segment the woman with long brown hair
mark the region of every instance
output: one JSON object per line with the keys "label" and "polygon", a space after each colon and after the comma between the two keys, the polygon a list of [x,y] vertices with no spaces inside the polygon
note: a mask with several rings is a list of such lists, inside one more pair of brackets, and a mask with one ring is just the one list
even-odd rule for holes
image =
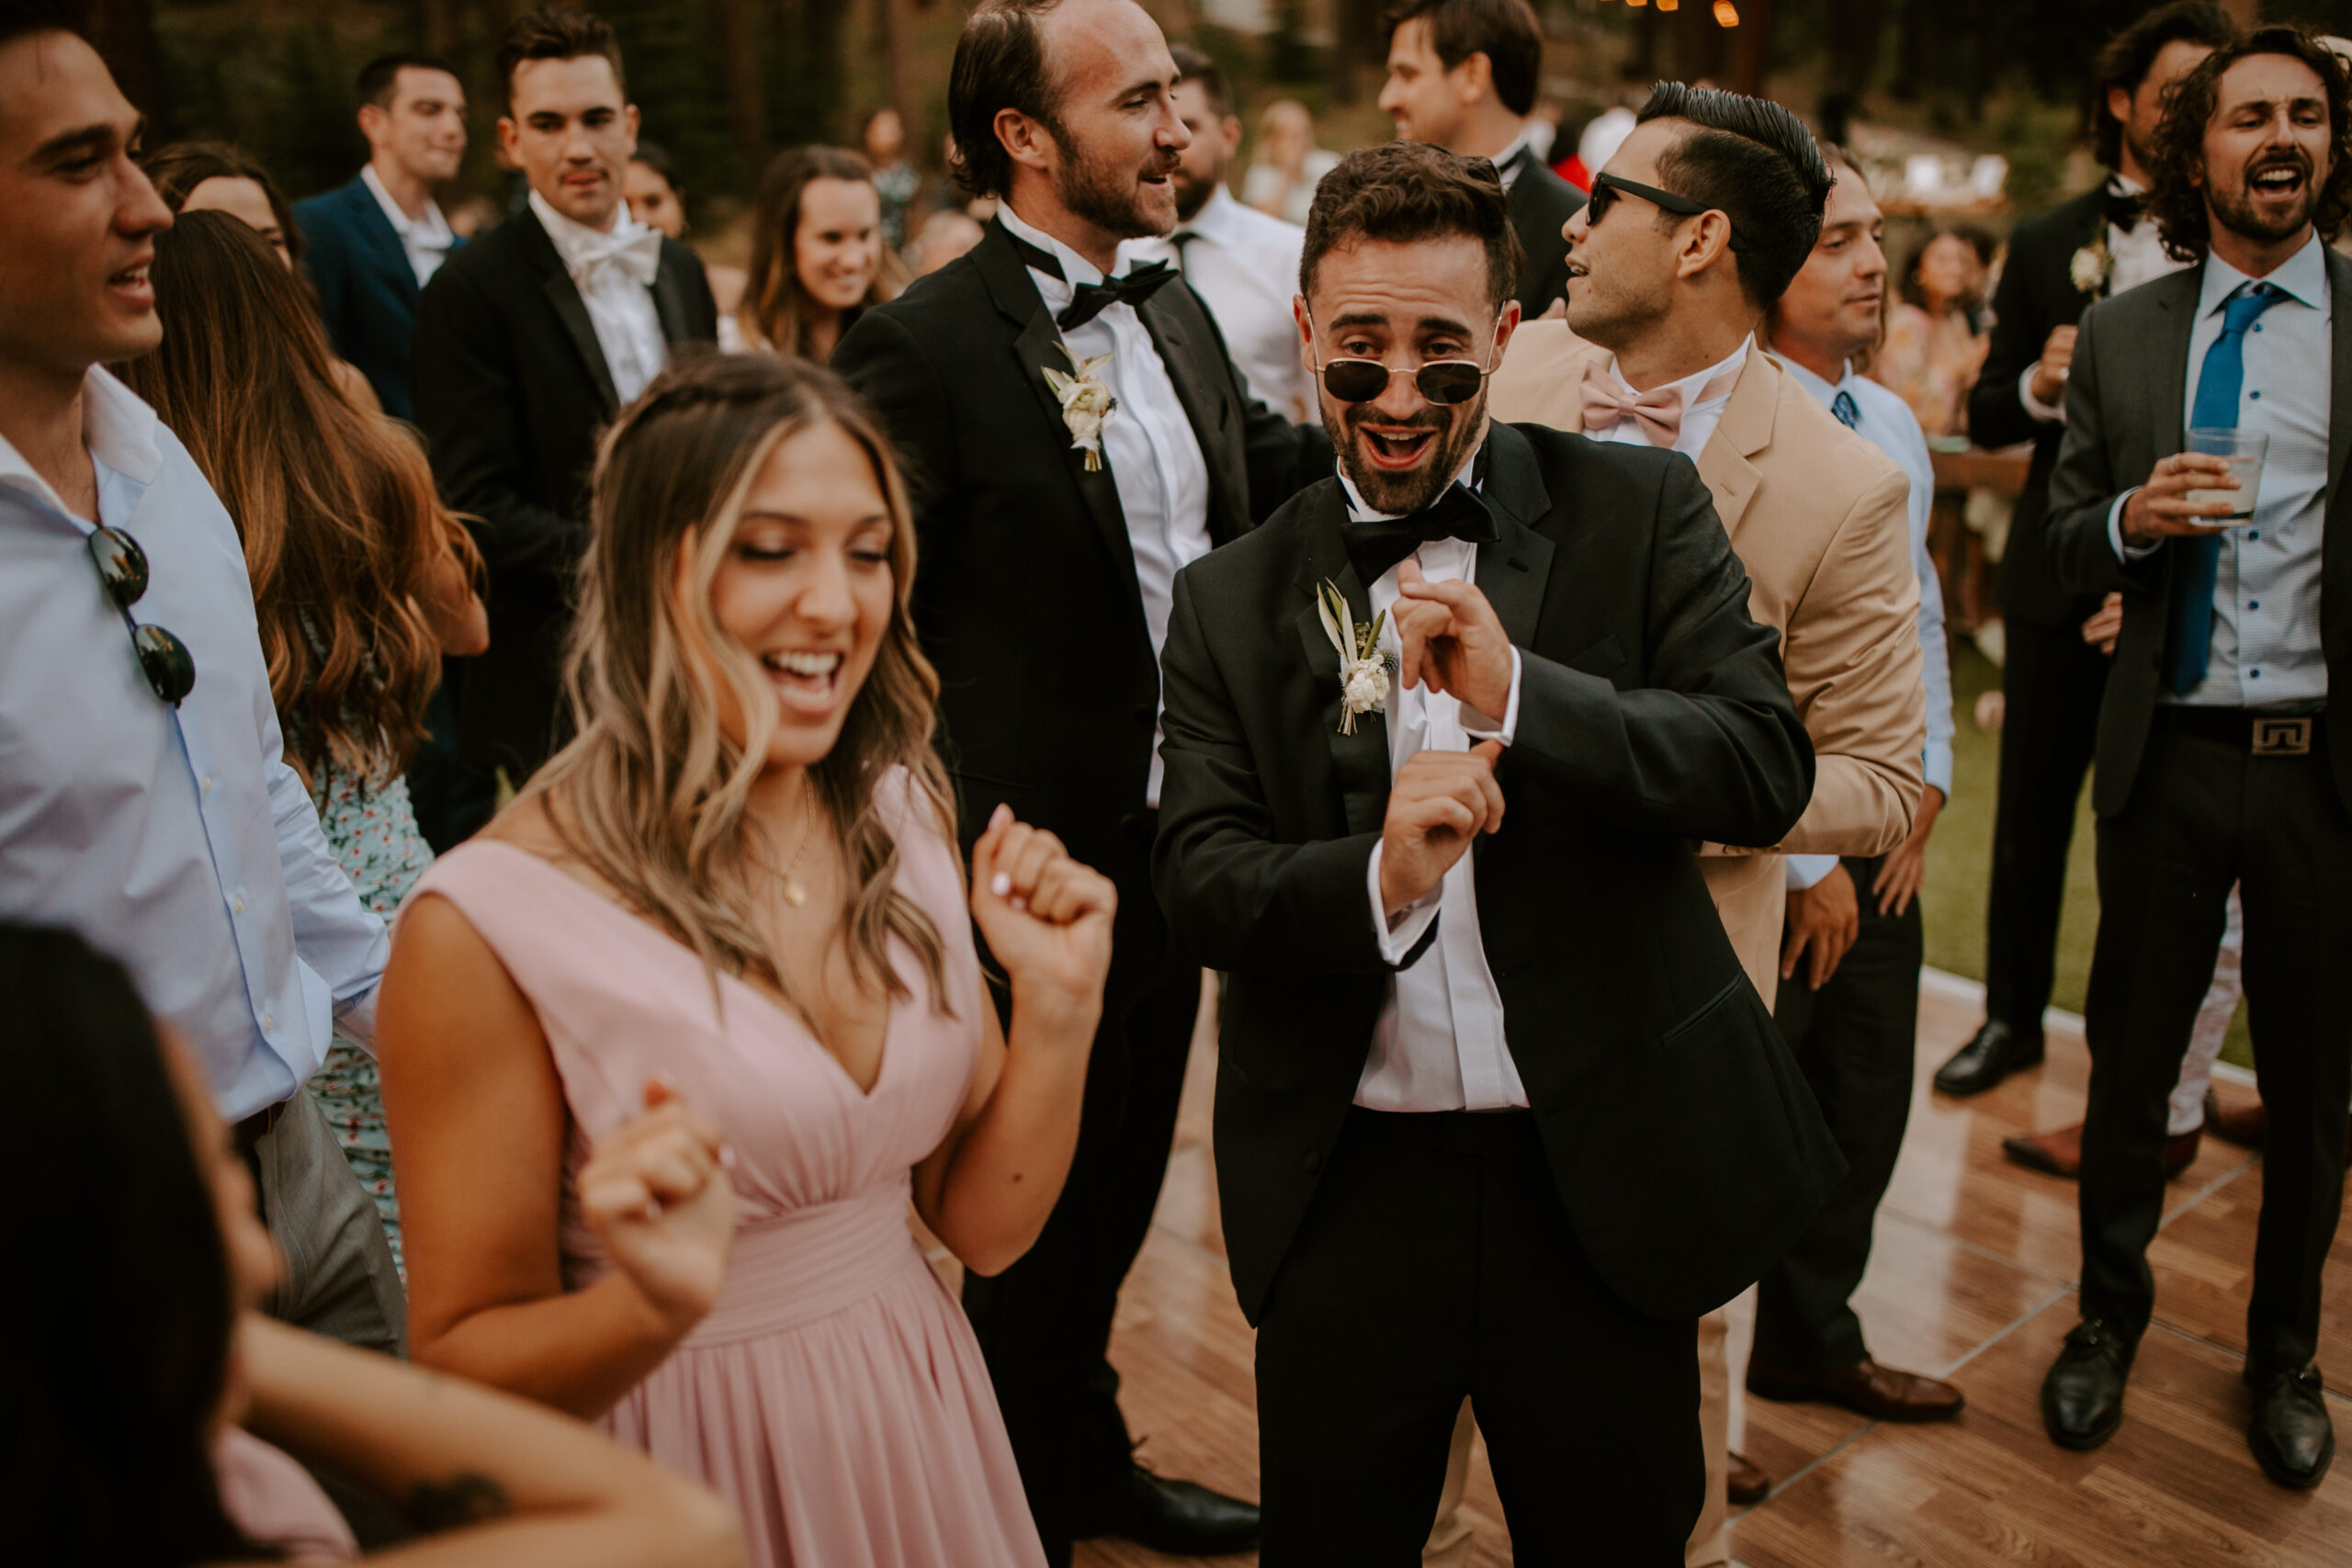
{"label": "woman with long brown hair", "polygon": [[[480,563],[465,530],[440,506],[423,451],[404,426],[354,407],[338,390],[324,334],[299,284],[251,227],[222,212],[194,209],[156,237],[152,277],[164,337],[157,352],[120,367],[123,378],[184,442],[240,529],[273,696],[292,763],[310,785],[326,836],[366,905],[389,916],[432,859],[410,805],[403,773],[424,733],[422,716],[445,654],[478,654],[489,642],[484,610],[471,585]],[[339,1040],[311,1086],[355,1169],[374,1196],[398,1257],[400,1227],[373,1063],[362,1049]]]}
{"label": "woman with long brown hair", "polygon": [[729,348],[763,350],[823,365],[863,308],[893,299],[906,283],[904,269],[884,239],[882,200],[865,158],[846,150],[812,144],[786,150],[772,160],[762,179],[755,201],[752,257],[742,299],[722,334]]}
{"label": "woman with long brown hair", "polygon": [[[937,684],[909,621],[915,533],[891,452],[854,394],[827,371],[774,355],[688,360],[658,378],[605,437],[593,484],[590,545],[567,677],[579,733],[483,833],[440,860],[401,917],[380,998],[378,1035],[407,1213],[413,1358],[586,1416],[722,1492],[742,1514],[755,1564],[1040,1564],[1044,1559],[976,1337],[909,1231],[907,1203],[969,1269],[1001,1271],[1035,1242],[1067,1176],[1108,962],[1114,891],[1000,806],[961,874],[946,776],[932,747]],[[670,1143],[633,1221],[582,1224],[585,1153],[638,1138]],[[1009,1024],[981,981],[973,922],[1009,981]]]}

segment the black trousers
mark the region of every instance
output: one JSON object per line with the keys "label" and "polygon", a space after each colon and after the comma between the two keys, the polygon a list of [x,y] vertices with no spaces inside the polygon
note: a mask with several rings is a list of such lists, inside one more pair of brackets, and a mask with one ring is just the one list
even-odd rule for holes
{"label": "black trousers", "polygon": [[1616,1298],[1594,1273],[1560,1203],[1532,1112],[1396,1114],[1353,1110],[1262,1311],[1257,1348],[1264,1567],[1414,1568],[1433,1523],[1459,1406],[1467,1395],[1486,1440],[1519,1565],[1608,1564],[1610,1568],[1679,1568],[1704,1490],[1694,1323],[1645,1319]]}
{"label": "black trousers", "polygon": [[1860,1320],[1849,1303],[1869,1263],[1876,1210],[1891,1179],[1907,1123],[1916,1059],[1920,968],[1925,955],[1921,908],[1916,897],[1902,915],[1882,914],[1870,889],[1883,861],[1850,857],[1841,863],[1854,882],[1861,907],[1860,934],[1831,979],[1816,992],[1800,976],[1780,987],[1774,1015],[1849,1163],[1848,1172],[1805,1235],[1759,1280],[1754,1353],[1770,1362],[1799,1371],[1851,1366],[1868,1355]]}
{"label": "black trousers", "polygon": [[2001,736],[1992,870],[1987,912],[1986,986],[1988,1020],[2006,1023],[2020,1040],[2039,1041],[2052,990],[2069,849],[2082,788],[2093,757],[2109,658],[2082,641],[2078,626],[2052,627],[2011,619],[2006,624],[2005,709]]}
{"label": "black trousers", "polygon": [[1090,1059],[1079,1141],[1064,1190],[1038,1240],[1020,1260],[996,1277],[967,1276],[962,1300],[983,1350],[1047,1560],[1059,1568],[1070,1562],[1073,1526],[1087,1515],[1089,1501],[1130,1468],[1132,1444],[1116,1400],[1118,1378],[1106,1355],[1120,1288],[1148,1234],[1165,1174],[1200,997],[1200,969],[1174,951],[1138,855],[1134,865],[1102,867],[1118,884],[1120,903],[1103,1015]]}
{"label": "black trousers", "polygon": [[2244,976],[2261,1094],[2268,1117],[2248,1327],[2249,1360],[2257,1367],[2301,1366],[2316,1353],[2322,1268],[2338,1224],[2346,1157],[2343,1109],[2352,1089],[2352,825],[2323,749],[2304,757],[2251,757],[2248,747],[2173,731],[2161,707],[2127,807],[2098,824],[2098,872],[2102,909],[2086,1016],[2092,1063],[2080,1181],[2083,1311],[2136,1337],[2152,1318],[2154,1289],[2145,1253],[2163,1216],[2167,1106],[2198,1008],[2210,981],[2232,884],[2239,885],[2245,920]]}

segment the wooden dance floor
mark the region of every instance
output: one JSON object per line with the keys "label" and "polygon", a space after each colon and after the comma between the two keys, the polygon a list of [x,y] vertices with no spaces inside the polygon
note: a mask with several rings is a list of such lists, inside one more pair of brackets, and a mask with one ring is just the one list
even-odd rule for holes
{"label": "wooden dance floor", "polygon": [[[2095,1453],[2068,1453],[2047,1441],[2038,1413],[2039,1381],[2076,1315],[2072,1282],[2078,1267],[2074,1186],[2009,1167],[1999,1154],[2001,1137],[2077,1119],[2088,1065],[2078,1035],[2052,1032],[2047,1066],[1971,1102],[1937,1100],[1927,1079],[1980,1017],[1969,997],[1931,984],[1921,1005],[1918,1086],[1903,1156],[1878,1221],[1874,1256],[1858,1303],[1874,1353],[1890,1364],[1952,1378],[1971,1400],[1957,1423],[1928,1427],[1874,1424],[1830,1406],[1784,1406],[1734,1394],[1733,1442],[1779,1479],[1775,1493],[1733,1523],[1734,1557],[1754,1568],[2148,1564],[2172,1568],[2340,1568],[2352,1562],[2352,1456],[2311,1495],[2278,1490],[2257,1471],[2241,1434],[2248,1401],[2239,1379],[2261,1173],[2259,1158],[2208,1137],[2194,1166],[2171,1189],[2171,1211],[2151,1253],[2158,1287],[2157,1320],[2141,1347],[2121,1433]],[[1214,1043],[1205,1028],[1197,1041],[1176,1146],[1154,1229],[1124,1295],[1112,1351],[1143,1458],[1155,1470],[1257,1496],[1251,1332],[1240,1316],[1225,1267],[1209,1141]],[[2352,1387],[2352,1235],[2339,1235],[2327,1273],[2320,1366],[2339,1387]],[[1500,1508],[1481,1450],[1469,1486],[1476,1563],[1511,1562]],[[1080,1544],[1080,1568],[1173,1562],[1116,1540]],[[2352,1445],[2352,1400],[2330,1392],[2338,1429]],[[1745,1363],[1746,1303],[1735,1309],[1734,1366]]]}

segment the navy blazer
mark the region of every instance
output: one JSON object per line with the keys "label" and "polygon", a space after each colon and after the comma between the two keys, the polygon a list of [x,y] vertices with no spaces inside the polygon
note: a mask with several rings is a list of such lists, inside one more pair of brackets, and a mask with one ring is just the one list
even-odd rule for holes
{"label": "navy blazer", "polygon": [[387,413],[407,421],[414,418],[411,344],[420,291],[403,243],[364,180],[356,175],[343,186],[296,204],[292,211],[308,250],[302,264],[318,297],[322,316],[336,353],[362,371]]}

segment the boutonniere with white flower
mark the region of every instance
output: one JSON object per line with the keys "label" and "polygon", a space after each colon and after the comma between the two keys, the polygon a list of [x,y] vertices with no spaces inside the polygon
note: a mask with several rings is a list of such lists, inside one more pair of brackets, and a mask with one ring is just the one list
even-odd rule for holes
{"label": "boutonniere with white flower", "polygon": [[2103,235],[2077,250],[2069,260],[2069,279],[2080,293],[2103,296],[2110,279],[2115,260]]}
{"label": "boutonniere with white flower", "polygon": [[1076,376],[1051,367],[1043,367],[1046,379],[1060,405],[1064,421],[1072,437],[1072,448],[1085,453],[1084,470],[1093,473],[1102,470],[1102,429],[1117,408],[1117,401],[1099,375],[1113,358],[1110,353],[1081,359],[1064,344],[1059,345],[1077,370]]}
{"label": "boutonniere with white flower", "polygon": [[1384,713],[1391,685],[1386,659],[1378,645],[1385,615],[1376,615],[1369,625],[1354,623],[1345,597],[1333,582],[1326,579],[1317,596],[1320,620],[1340,658],[1340,675],[1342,695],[1340,734],[1353,736],[1357,718],[1365,713]]}

